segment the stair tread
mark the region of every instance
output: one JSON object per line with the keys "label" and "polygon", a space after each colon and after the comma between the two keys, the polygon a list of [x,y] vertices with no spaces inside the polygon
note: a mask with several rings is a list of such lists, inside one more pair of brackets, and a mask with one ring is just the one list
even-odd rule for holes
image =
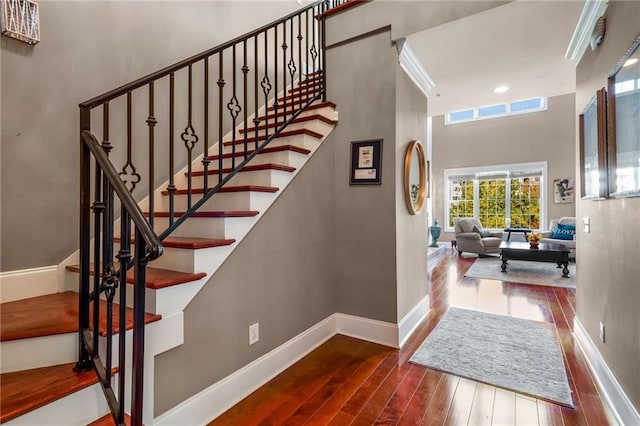
{"label": "stair tread", "polygon": [[92,385],[98,382],[98,378],[94,370],[78,373],[73,370],[75,363],[57,365],[1,374],[0,379],[0,423],[3,423]]}
{"label": "stair tread", "polygon": [[[146,267],[146,287],[150,289],[159,289],[189,282],[196,281],[206,276],[206,273],[189,273],[153,267]],[[127,274],[127,282],[131,284],[133,283],[133,269],[130,269]],[[71,265],[66,267],[67,270],[74,272],[79,272],[79,265]],[[93,263],[90,267],[90,273],[93,274]]]}
{"label": "stair tread", "polygon": [[[324,136],[319,133],[305,128],[287,131],[283,131],[277,136],[273,139],[283,138],[292,136],[303,135],[308,135],[320,139]],[[244,144],[245,142],[245,138],[239,135],[238,134],[237,139],[233,140],[228,140],[224,142],[224,146],[229,146],[234,144]],[[247,143],[255,143],[256,139],[254,135],[250,137],[246,138]],[[272,135],[263,135],[258,136],[257,140],[260,141],[265,140]]]}
{"label": "stair tread", "polygon": [[[238,172],[248,172],[266,170],[278,170],[288,172],[294,172],[297,168],[280,164],[272,163],[268,163],[264,164],[252,165],[247,165]],[[205,171],[196,171],[192,172],[192,176],[203,176]],[[223,174],[228,174],[234,169],[230,168],[223,168],[222,170]],[[207,174],[218,174],[218,169],[209,169]],[[189,175],[185,171],[185,175]]]}
{"label": "stair tread", "polygon": [[[317,109],[321,109],[326,107],[335,109],[336,107],[335,103],[328,101],[326,102],[321,102],[315,103],[306,108],[305,108],[304,112],[312,111]],[[291,115],[291,111],[287,111],[287,115],[283,111],[279,111],[278,114],[271,113],[266,115],[259,116],[260,121],[263,121],[267,119],[271,120],[276,117],[289,116]]]}
{"label": "stair tread", "polygon": [[[257,211],[198,211],[193,213],[190,217],[193,218],[216,218],[227,217],[231,218],[236,217],[253,217],[258,215],[260,213]],[[154,212],[154,217],[170,217],[170,212],[166,211],[161,211],[157,212]],[[187,212],[174,212],[174,217],[179,217],[183,216]],[[148,216],[150,215],[148,212],[144,214]]]}
{"label": "stair tread", "polygon": [[[169,248],[179,248],[196,250],[199,249],[210,248],[231,245],[237,241],[234,239],[218,239],[194,237],[167,237],[162,242],[162,246]],[[115,241],[120,242],[121,238],[116,236]],[[132,239],[132,243],[135,243],[135,239]]]}
{"label": "stair tread", "polygon": [[[239,192],[263,192],[274,193],[280,190],[276,187],[253,185],[240,185],[238,186],[224,186],[219,189],[218,193]],[[188,193],[188,189],[179,189],[175,191],[175,195],[184,195]],[[203,188],[195,188],[191,190],[191,194],[200,194],[204,193]],[[165,190],[161,193],[164,195],[169,195],[168,191]]]}
{"label": "stair tread", "polygon": [[[58,293],[3,303],[0,315],[1,320],[0,325],[1,341],[7,341],[78,332],[78,293],[67,290],[67,292]],[[101,313],[100,334],[104,336],[106,328],[106,301],[101,301]],[[132,328],[133,309],[127,308],[127,330]],[[145,314],[145,324],[159,320],[161,316],[153,314]],[[118,328],[118,320],[114,316],[114,329]]]}
{"label": "stair tread", "polygon": [[[112,414],[108,414],[93,422],[86,426],[115,426],[115,422],[113,418]],[[131,420],[129,415],[125,413],[124,423],[128,426],[131,424]]]}
{"label": "stair tread", "polygon": [[[283,145],[271,147],[267,146],[258,155],[284,151],[291,151],[296,152],[307,155],[311,152],[310,150],[305,148],[294,145],[289,144],[287,145]],[[244,157],[245,151],[237,151],[235,154],[235,157]],[[222,158],[230,158],[234,156],[234,153],[226,153],[222,155]],[[208,156],[208,160],[219,160],[219,155]],[[251,154],[256,150],[251,149],[246,152],[247,156]]]}
{"label": "stair tread", "polygon": [[[328,124],[332,125],[336,123],[336,121],[328,118],[320,114],[314,114],[309,116],[299,117],[293,120],[290,124],[294,124],[308,121],[319,120]],[[272,123],[264,124],[258,126],[258,131],[263,130],[268,127],[271,128],[281,126],[285,122],[274,122]],[[246,129],[246,133],[255,132],[256,128],[254,127],[250,127]],[[239,133],[244,134],[245,130],[240,128]]]}

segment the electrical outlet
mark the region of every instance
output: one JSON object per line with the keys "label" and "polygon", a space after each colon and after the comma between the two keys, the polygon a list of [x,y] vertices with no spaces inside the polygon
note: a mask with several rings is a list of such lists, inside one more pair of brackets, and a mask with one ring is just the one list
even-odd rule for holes
{"label": "electrical outlet", "polygon": [[590,218],[588,217],[583,217],[583,231],[586,233],[590,233]]}
{"label": "electrical outlet", "polygon": [[603,322],[600,322],[599,325],[599,337],[602,343],[605,343],[605,326]]}
{"label": "electrical outlet", "polygon": [[259,323],[255,323],[249,326],[249,345],[253,345],[259,341]]}

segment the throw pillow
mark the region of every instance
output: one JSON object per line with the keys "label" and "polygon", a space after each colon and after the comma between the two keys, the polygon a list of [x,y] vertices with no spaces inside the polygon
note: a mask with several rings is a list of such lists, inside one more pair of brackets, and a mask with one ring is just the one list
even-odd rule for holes
{"label": "throw pillow", "polygon": [[489,237],[491,236],[491,232],[483,229],[479,229],[478,227],[474,225],[472,231],[479,234],[482,237]]}
{"label": "throw pillow", "polygon": [[573,240],[575,233],[575,225],[568,225],[558,224],[551,238],[553,239],[568,240]]}

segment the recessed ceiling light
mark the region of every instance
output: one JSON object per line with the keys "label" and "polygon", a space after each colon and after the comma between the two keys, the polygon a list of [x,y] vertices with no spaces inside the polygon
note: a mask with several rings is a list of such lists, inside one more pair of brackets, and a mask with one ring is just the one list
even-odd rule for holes
{"label": "recessed ceiling light", "polygon": [[504,85],[494,88],[493,91],[495,93],[504,93],[508,91],[509,90],[509,86]]}
{"label": "recessed ceiling light", "polygon": [[623,67],[626,67],[634,64],[638,62],[638,58],[631,58],[624,63]]}

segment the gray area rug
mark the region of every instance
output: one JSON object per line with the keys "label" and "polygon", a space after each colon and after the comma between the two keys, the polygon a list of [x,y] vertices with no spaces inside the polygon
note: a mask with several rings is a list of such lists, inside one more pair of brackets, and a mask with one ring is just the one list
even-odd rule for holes
{"label": "gray area rug", "polygon": [[555,263],[535,262],[525,261],[509,260],[507,266],[507,272],[501,272],[501,259],[498,257],[489,257],[485,258],[478,258],[464,276],[468,277],[497,280],[521,283],[570,288],[576,288],[576,263],[569,263],[569,278],[563,278],[562,273]]}
{"label": "gray area rug", "polygon": [[545,323],[451,307],[409,361],[431,368],[478,381],[570,407],[574,407],[561,352],[553,325]]}

